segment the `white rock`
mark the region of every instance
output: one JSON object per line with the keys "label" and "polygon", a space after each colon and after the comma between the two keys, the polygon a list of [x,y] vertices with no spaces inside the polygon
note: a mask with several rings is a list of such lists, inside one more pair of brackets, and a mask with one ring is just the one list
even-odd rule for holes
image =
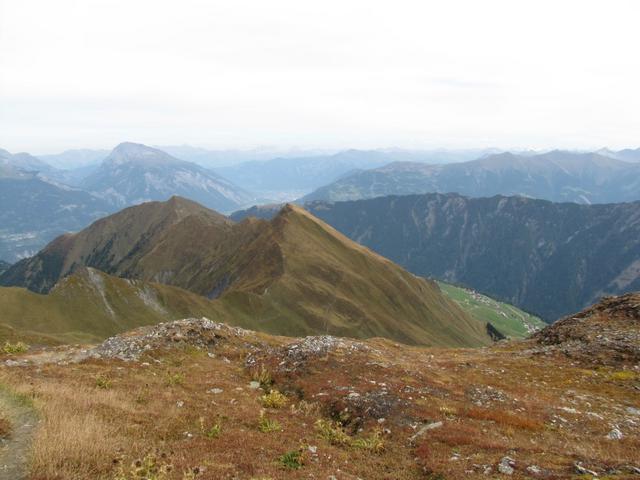
{"label": "white rock", "polygon": [[622,432],[616,427],[615,427],[608,433],[607,438],[611,440],[621,440],[624,436]]}
{"label": "white rock", "polygon": [[503,474],[508,475],[512,475],[514,472],[515,460],[509,457],[503,457],[498,465],[498,471]]}

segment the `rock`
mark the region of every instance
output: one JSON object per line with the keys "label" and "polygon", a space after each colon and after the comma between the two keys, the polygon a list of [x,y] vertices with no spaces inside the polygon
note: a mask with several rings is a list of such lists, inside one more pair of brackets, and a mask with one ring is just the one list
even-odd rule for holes
{"label": "rock", "polygon": [[435,422],[424,425],[413,435],[409,438],[410,443],[413,444],[416,440],[427,432],[427,431],[442,427],[443,426],[443,422],[441,421],[437,421],[439,422]]}
{"label": "rock", "polygon": [[539,475],[543,473],[542,469],[536,465],[529,465],[526,470],[530,473],[535,475]]}
{"label": "rock", "polygon": [[579,462],[574,463],[575,472],[582,475],[591,475],[595,477],[598,477],[598,473],[592,470],[586,468]]}
{"label": "rock", "polygon": [[624,436],[622,432],[616,427],[615,427],[607,434],[607,438],[611,440],[621,440]]}
{"label": "rock", "polygon": [[497,467],[499,472],[506,475],[510,475],[514,474],[515,460],[507,456],[506,456],[501,459],[501,460]]}
{"label": "rock", "polygon": [[627,407],[626,412],[627,410],[627,413],[638,416],[640,416],[640,409],[638,408],[631,407]]}
{"label": "rock", "polygon": [[249,384],[249,388],[253,390],[259,389],[260,387],[260,383],[256,381],[251,381]]}
{"label": "rock", "polygon": [[219,394],[223,393],[224,390],[220,388],[213,388],[209,390],[208,389],[207,393],[215,394]]}
{"label": "rock", "polygon": [[155,325],[142,327],[128,333],[111,337],[88,352],[88,357],[99,358],[115,358],[127,361],[136,361],[144,352],[157,348],[174,348],[184,345],[188,345],[204,349],[214,346],[227,337],[243,337],[247,334],[246,330],[215,322],[203,317],[199,319],[191,318],[162,323]]}

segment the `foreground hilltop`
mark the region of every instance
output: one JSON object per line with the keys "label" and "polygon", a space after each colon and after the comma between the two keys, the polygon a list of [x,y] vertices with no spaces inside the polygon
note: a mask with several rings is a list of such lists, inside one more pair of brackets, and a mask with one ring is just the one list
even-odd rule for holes
{"label": "foreground hilltop", "polygon": [[[59,237],[35,256],[17,263],[0,276],[0,284],[53,294],[62,279],[75,276],[80,268],[92,268],[110,276],[151,284],[147,288],[157,292],[156,284],[164,284],[161,307],[166,311],[209,316],[217,320],[266,332],[296,336],[323,333],[359,338],[384,337],[410,344],[449,346],[479,346],[492,344],[493,331],[488,325],[469,316],[441,292],[436,283],[415,276],[390,261],[350,240],[300,207],[287,205],[270,221],[251,219],[236,223],[191,201],[175,197],[166,202],[153,202],[130,208],[100,220],[81,232]],[[140,324],[157,322],[158,314],[153,314]],[[82,329],[82,322],[74,321],[74,330]],[[201,299],[194,303],[185,290]],[[108,285],[115,283],[104,276],[102,283]],[[23,302],[24,310],[10,310],[28,312],[29,304]],[[139,297],[138,291],[130,292],[131,297]],[[84,324],[91,334],[94,328]],[[125,328],[133,327],[128,320]]]}
{"label": "foreground hilltop", "polygon": [[[617,356],[614,363],[596,365],[563,349],[549,349],[547,338],[555,337],[554,346],[573,343],[549,327],[533,340],[501,344],[488,349],[445,349],[408,347],[384,339],[350,340],[325,335],[300,338],[277,337],[225,325],[206,319],[187,319],[146,327],[114,337],[95,347],[35,350],[3,357],[0,380],[19,396],[23,418],[31,404],[43,419],[27,441],[23,431],[11,433],[12,417],[3,419],[9,447],[14,437],[33,447],[32,463],[23,465],[33,478],[137,479],[135,470],[143,467],[165,479],[270,479],[331,478],[347,480],[507,478],[550,479],[607,477],[611,479],[635,478],[640,472],[640,405],[637,394],[640,378],[638,359]],[[610,299],[578,315],[583,330],[614,338],[620,324],[637,333],[638,303],[635,298]],[[0,396],[0,407],[10,401]]]}
{"label": "foreground hilltop", "polygon": [[571,357],[598,364],[618,364],[623,363],[640,364],[640,293],[633,293],[615,297],[605,297],[597,304],[577,314],[565,318],[533,336],[534,341],[547,347],[547,351],[559,351]]}

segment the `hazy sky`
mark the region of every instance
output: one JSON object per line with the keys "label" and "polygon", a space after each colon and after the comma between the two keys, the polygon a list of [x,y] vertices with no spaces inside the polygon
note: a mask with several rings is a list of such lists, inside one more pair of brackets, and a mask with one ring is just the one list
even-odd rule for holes
{"label": "hazy sky", "polygon": [[417,147],[590,148],[640,146],[640,42],[638,28],[640,1],[542,0],[401,1],[266,0],[147,0],[0,0],[0,146],[13,151],[53,152],[72,147],[110,147],[124,140],[155,144],[187,143],[211,147],[249,147],[261,145],[342,148]]}

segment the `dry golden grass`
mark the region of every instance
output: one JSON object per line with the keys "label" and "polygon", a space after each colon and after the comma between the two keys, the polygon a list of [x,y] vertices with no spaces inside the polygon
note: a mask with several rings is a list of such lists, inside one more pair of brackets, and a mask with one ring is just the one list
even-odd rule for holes
{"label": "dry golden grass", "polygon": [[43,419],[34,441],[33,450],[33,477],[38,478],[56,478],[61,475],[66,479],[100,478],[109,476],[112,468],[112,459],[126,444],[119,432],[120,426],[114,423],[113,419],[103,418],[100,412],[106,409],[118,410],[127,405],[120,402],[116,394],[74,385],[72,386],[50,382],[43,382],[30,392]]}

